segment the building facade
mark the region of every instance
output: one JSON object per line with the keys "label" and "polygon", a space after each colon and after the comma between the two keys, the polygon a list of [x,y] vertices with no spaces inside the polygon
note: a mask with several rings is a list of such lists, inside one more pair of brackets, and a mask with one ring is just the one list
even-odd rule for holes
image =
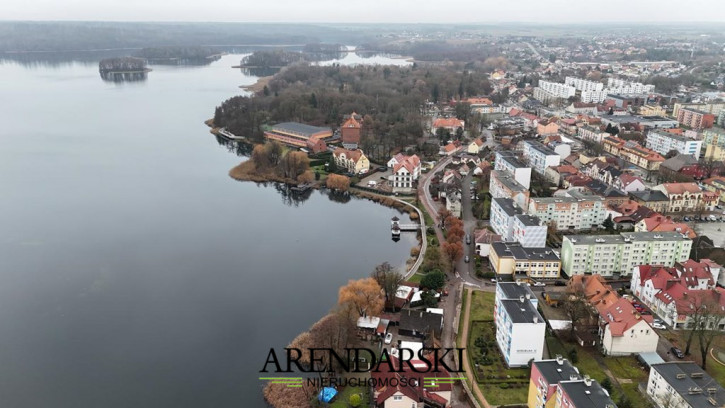
{"label": "building facade", "polygon": [[636,141],[626,141],[617,137],[612,136],[603,139],[602,144],[605,151],[615,156],[619,156],[629,163],[633,164],[646,170],[654,171],[658,169],[661,163],[665,161],[664,157],[653,150],[640,146]]}
{"label": "building facade", "polygon": [[558,166],[561,160],[561,156],[555,152],[555,151],[539,142],[535,141],[525,141],[522,143],[523,147],[523,156],[533,171],[537,172],[541,175],[544,175],[547,167]]}
{"label": "building facade", "polygon": [[513,367],[527,366],[530,360],[541,360],[543,356],[544,342],[546,327],[546,322],[537,310],[536,297],[527,285],[507,282],[498,282],[496,290],[494,316],[497,343],[508,366]]}
{"label": "building facade", "polygon": [[528,189],[530,188],[531,173],[532,169],[517,158],[513,152],[509,151],[499,151],[495,152],[494,170],[501,170],[510,172],[513,176],[515,180],[525,188]]}
{"label": "building facade", "polygon": [[352,150],[344,148],[337,148],[333,153],[334,160],[337,167],[346,169],[349,172],[355,174],[360,174],[367,173],[370,167],[370,163],[368,159],[365,155],[362,150],[358,149]]}
{"label": "building facade", "polygon": [[489,187],[489,192],[493,198],[511,198],[515,202],[517,206],[523,209],[528,207],[530,194],[529,190],[515,180],[513,174],[503,170],[500,171],[494,170],[490,172]]}
{"label": "building facade", "polygon": [[555,279],[560,276],[561,266],[561,261],[556,253],[550,247],[536,248],[530,248],[522,247],[520,243],[512,243],[499,242],[491,244],[491,251],[489,255],[489,261],[496,274],[523,278],[544,279]]}
{"label": "building facade", "polygon": [[565,273],[570,276],[584,274],[598,274],[604,276],[629,276],[636,265],[649,264],[672,266],[676,262],[683,262],[688,260],[693,241],[677,232],[629,232],[618,235],[572,235],[564,236],[561,251],[562,267]]}
{"label": "building facade", "polygon": [[555,225],[557,230],[576,230],[589,229],[601,225],[607,217],[608,213],[605,204],[605,199],[599,196],[580,192],[575,190],[567,191],[568,196],[558,197],[539,197],[530,199],[527,213],[538,218],[545,223],[551,225]]}
{"label": "building facade", "polygon": [[647,136],[646,143],[646,147],[653,150],[662,155],[665,155],[671,151],[674,150],[681,154],[690,155],[696,158],[700,157],[702,145],[703,141],[692,139],[687,137],[666,132],[654,131],[650,131]]}
{"label": "building facade", "polygon": [[415,185],[421,173],[421,162],[417,155],[413,155],[411,156],[403,156],[398,159],[398,156],[395,157],[396,161],[393,167],[393,173],[389,176],[389,180],[394,192],[409,192],[414,191],[416,187]]}
{"label": "building facade", "polygon": [[655,364],[651,366],[646,390],[647,394],[655,403],[658,408],[708,408],[725,406],[725,389],[697,364],[691,361],[675,361]]}
{"label": "building facade", "polygon": [[715,115],[700,110],[689,108],[680,109],[675,117],[680,125],[689,127],[695,129],[703,129],[712,128],[715,122]]}

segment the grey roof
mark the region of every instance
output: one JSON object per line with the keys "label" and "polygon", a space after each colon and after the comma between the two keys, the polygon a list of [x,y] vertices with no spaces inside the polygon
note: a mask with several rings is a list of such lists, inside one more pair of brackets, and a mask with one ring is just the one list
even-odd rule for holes
{"label": "grey roof", "polygon": [[519,214],[514,217],[516,218],[525,226],[538,226],[542,225],[541,221],[538,217],[525,214]]}
{"label": "grey roof", "polygon": [[670,158],[661,163],[660,166],[674,171],[680,171],[684,166],[696,164],[699,162],[693,155],[679,154],[678,155]]}
{"label": "grey roof", "polygon": [[511,151],[496,151],[496,157],[506,162],[514,168],[527,168],[529,167],[516,157],[515,153]]}
{"label": "grey roof", "polygon": [[505,186],[510,190],[514,192],[520,192],[528,190],[516,180],[510,172],[502,170],[500,171],[494,169],[491,173],[491,177],[495,177],[499,182]]}
{"label": "grey roof", "polygon": [[517,260],[557,261],[560,259],[552,249],[548,247],[537,248],[529,247],[522,247],[520,243],[516,242],[512,242],[508,243],[504,242],[496,242],[491,244],[491,247],[499,257],[508,258],[512,257]]}
{"label": "grey roof", "polygon": [[515,203],[512,199],[508,198],[492,198],[492,201],[496,203],[510,218],[518,214],[523,214],[523,212]]}
{"label": "grey roof", "polygon": [[661,132],[652,130],[648,135],[649,137],[649,134],[655,134],[668,138],[675,140],[684,142],[691,141],[696,141],[696,140],[689,138],[685,136],[667,132]]}
{"label": "grey roof", "polygon": [[[654,364],[650,367],[661,375],[674,390],[693,408],[711,408],[714,406],[720,407],[725,405],[725,389],[699,366],[693,362],[665,362],[667,363]],[[712,404],[708,399],[713,399],[717,404]]]}
{"label": "grey roof", "polygon": [[589,192],[582,192],[575,190],[566,191],[569,196],[543,197],[532,197],[531,201],[544,204],[563,203],[565,202],[570,203],[582,201],[604,201],[604,198]]}
{"label": "grey roof", "polygon": [[400,317],[399,328],[405,330],[420,332],[432,331],[437,333],[441,330],[443,319],[443,315],[420,310],[402,309]]}
{"label": "grey roof", "polygon": [[576,376],[579,377],[579,373],[577,368],[571,365],[569,361],[565,359],[553,359],[551,360],[546,360],[536,361],[533,363],[549,385],[554,385],[562,381],[568,381],[572,380],[572,376]]}
{"label": "grey roof", "polygon": [[291,133],[303,136],[308,137],[316,133],[326,131],[331,133],[331,128],[323,127],[318,127],[295,122],[284,122],[273,126],[272,129],[274,131],[282,131]]}
{"label": "grey roof", "polygon": [[601,386],[596,380],[589,380],[589,386],[583,379],[576,381],[563,381],[558,384],[564,391],[569,398],[573,406],[577,407],[596,408],[616,408],[616,404],[612,400],[608,393]]}
{"label": "grey roof", "polygon": [[644,202],[655,202],[664,201],[669,202],[668,197],[662,192],[658,190],[647,190],[643,191],[638,191],[629,193],[632,198],[638,199]]}
{"label": "grey roof", "polygon": [[523,142],[528,145],[532,148],[536,150],[545,155],[550,156],[559,155],[554,150],[537,141],[532,141],[528,140]]}
{"label": "grey roof", "polygon": [[616,244],[631,241],[641,242],[648,241],[687,241],[691,240],[679,232],[625,232],[618,235],[568,235],[563,238],[569,240],[573,245]]}
{"label": "grey roof", "polygon": [[534,298],[534,294],[530,287],[526,283],[510,282],[497,282],[497,288],[503,293],[503,299],[518,299],[522,296],[532,298]]}
{"label": "grey roof", "polygon": [[529,299],[524,298],[523,301],[519,299],[504,299],[500,300],[501,304],[506,311],[510,320],[514,323],[534,323],[545,324],[544,320]]}

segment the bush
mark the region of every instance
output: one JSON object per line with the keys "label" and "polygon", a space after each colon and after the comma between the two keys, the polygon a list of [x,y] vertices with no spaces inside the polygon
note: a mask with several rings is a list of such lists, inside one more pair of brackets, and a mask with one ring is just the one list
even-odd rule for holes
{"label": "bush", "polygon": [[507,389],[509,388],[509,384],[505,382],[500,384],[499,383],[499,388],[503,389]]}
{"label": "bush", "polygon": [[362,397],[359,395],[361,394],[352,394],[349,399],[349,403],[351,407],[355,408],[360,406],[362,402]]}
{"label": "bush", "polygon": [[568,353],[569,361],[573,364],[579,363],[578,362],[578,354],[576,348],[572,348]]}
{"label": "bush", "polygon": [[421,286],[430,289],[434,290],[438,290],[442,288],[445,284],[445,275],[439,270],[435,269],[427,273],[421,280]]}

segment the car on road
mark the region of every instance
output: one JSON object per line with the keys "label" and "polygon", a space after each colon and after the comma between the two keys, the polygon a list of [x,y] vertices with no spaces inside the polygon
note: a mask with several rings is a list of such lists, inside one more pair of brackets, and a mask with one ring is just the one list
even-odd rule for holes
{"label": "car on road", "polygon": [[537,281],[533,283],[533,286],[538,287],[542,287],[546,286],[546,283]]}
{"label": "car on road", "polygon": [[385,337],[385,344],[389,344],[391,343],[393,338],[393,334],[391,333],[387,333],[387,335]]}
{"label": "car on road", "polygon": [[387,171],[388,168],[385,166],[381,166],[376,169],[381,172]]}
{"label": "car on road", "polygon": [[684,217],[684,221],[689,222],[691,220],[690,217],[686,216]]}
{"label": "car on road", "polygon": [[554,285],[557,286],[566,286],[566,282],[561,280],[557,280]]}
{"label": "car on road", "polygon": [[465,240],[466,244],[470,244],[471,243],[471,239],[470,234],[466,234]]}
{"label": "car on road", "polygon": [[652,325],[653,328],[658,329],[666,329],[666,326],[664,324],[657,322],[653,322]]}
{"label": "car on road", "polygon": [[682,359],[685,357],[683,351],[676,347],[672,347],[670,350],[678,359]]}
{"label": "car on road", "polygon": [[470,262],[470,258],[467,254],[464,258],[464,262],[468,263]]}

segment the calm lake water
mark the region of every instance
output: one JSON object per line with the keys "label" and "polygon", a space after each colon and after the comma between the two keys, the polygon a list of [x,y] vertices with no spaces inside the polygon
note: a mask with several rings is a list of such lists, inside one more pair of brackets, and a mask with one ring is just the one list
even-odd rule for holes
{"label": "calm lake water", "polygon": [[226,172],[242,159],[217,142],[203,123],[222,100],[242,92],[238,87],[256,81],[231,68],[241,57],[233,54],[204,67],[153,66],[145,81],[122,83],[102,81],[93,58],[83,62],[21,63],[0,60],[0,227],[0,407],[263,407],[258,373],[270,347],[282,347],[329,310],[336,301],[338,288],[350,279],[367,276],[376,264],[387,261],[401,268],[416,240],[411,234],[396,243],[390,240],[389,220],[395,211],[366,201],[336,202],[316,191],[305,201],[294,201],[274,187],[230,180]]}

